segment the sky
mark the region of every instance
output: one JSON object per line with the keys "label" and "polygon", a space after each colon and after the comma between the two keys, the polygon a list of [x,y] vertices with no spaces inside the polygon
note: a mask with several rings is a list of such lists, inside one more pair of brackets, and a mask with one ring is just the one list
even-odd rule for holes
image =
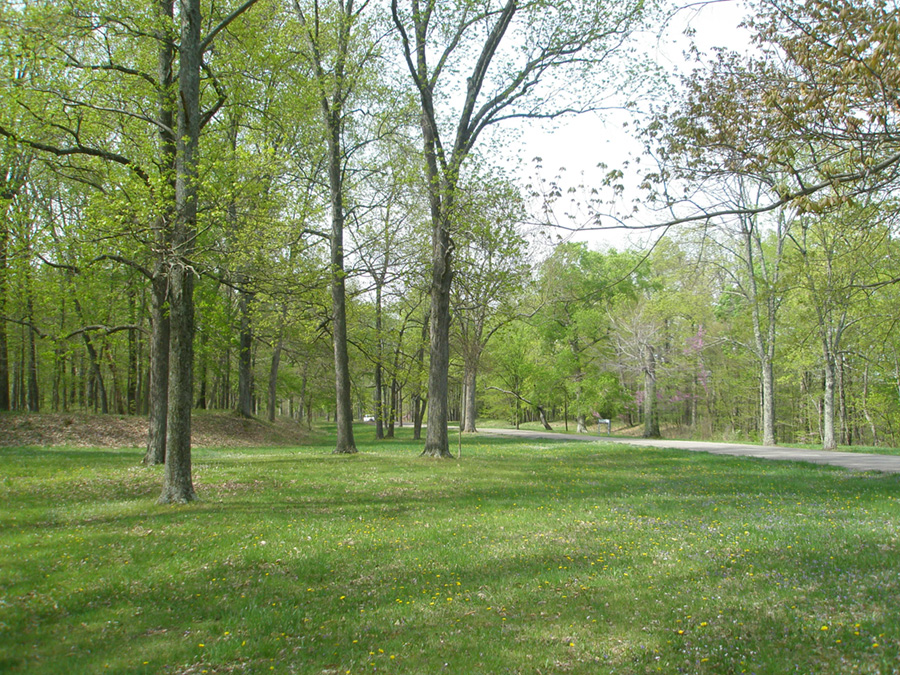
{"label": "sky", "polygon": [[[595,114],[586,114],[566,119],[553,129],[534,126],[523,131],[520,140],[521,163],[516,170],[518,178],[527,182],[535,179],[534,158],[541,157],[540,176],[548,180],[560,175],[567,184],[598,185],[606,170],[597,169],[597,164],[603,162],[610,169],[622,167],[631,158],[641,152],[641,145],[622,124],[631,118],[627,112],[604,113],[603,119]],[[739,26],[747,10],[740,0],[723,0],[680,11],[661,36],[645,34],[640,40],[652,60],[671,73],[689,72],[692,67],[683,54],[689,43],[682,33],[690,26],[695,32],[694,40],[700,49],[707,52],[715,47],[725,47],[733,49],[749,49],[749,33]],[[588,242],[595,247],[609,246],[621,249],[630,245],[645,246],[657,236],[651,232],[614,229],[609,231],[572,234],[558,229],[553,235]],[[647,223],[658,222],[657,217],[648,212],[640,215],[637,220]],[[555,216],[560,221],[567,220],[563,210],[557,208]],[[626,201],[636,196],[635,192],[625,196]],[[575,223],[583,219],[576,216]]]}

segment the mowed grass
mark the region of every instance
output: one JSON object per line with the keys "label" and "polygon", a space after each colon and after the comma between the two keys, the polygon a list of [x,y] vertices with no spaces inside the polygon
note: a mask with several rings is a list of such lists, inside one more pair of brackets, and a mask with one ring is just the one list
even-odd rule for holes
{"label": "mowed grass", "polygon": [[588,443],[529,442],[479,437],[464,438],[461,462],[419,459],[420,444],[409,440],[371,442],[372,427],[359,426],[357,456],[331,456],[329,441],[297,449],[195,450],[194,475],[200,501],[181,507],[156,505],[162,469],[140,467],[140,451],[21,448],[0,451],[0,672],[25,673],[715,673],[900,673],[900,476],[855,473],[817,466]]}

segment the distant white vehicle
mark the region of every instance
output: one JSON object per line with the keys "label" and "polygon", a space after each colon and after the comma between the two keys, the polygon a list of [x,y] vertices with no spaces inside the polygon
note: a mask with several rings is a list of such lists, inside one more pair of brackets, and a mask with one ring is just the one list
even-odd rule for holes
{"label": "distant white vehicle", "polygon": [[372,415],[364,415],[363,417],[363,421],[366,422],[374,422],[376,418]]}

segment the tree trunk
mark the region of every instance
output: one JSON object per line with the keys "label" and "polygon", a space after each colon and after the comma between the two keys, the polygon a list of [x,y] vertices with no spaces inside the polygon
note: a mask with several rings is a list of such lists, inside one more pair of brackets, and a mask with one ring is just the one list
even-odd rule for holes
{"label": "tree trunk", "polygon": [[421,375],[424,370],[424,345],[427,338],[430,325],[430,311],[425,314],[422,326],[422,332],[419,347],[416,353],[416,362],[418,366],[418,374],[416,378],[415,389],[412,396],[413,410],[413,440],[421,440],[421,430],[427,401],[422,399],[421,392],[422,394]]}
{"label": "tree trunk", "polygon": [[476,427],[475,421],[476,417],[476,393],[477,363],[466,362],[465,366],[464,379],[464,397],[463,414],[464,424],[462,430],[466,433],[476,433]]}
{"label": "tree trunk", "polygon": [[[124,405],[126,414],[133,415],[137,412],[137,405],[139,374],[138,354],[139,342],[139,333],[132,328],[128,331],[127,354],[127,365],[125,395]],[[132,286],[127,293],[129,312],[129,320],[132,326],[137,325],[136,291]]]}
{"label": "tree trunk", "polygon": [[872,437],[872,445],[879,446],[879,436],[875,422],[869,408],[869,366],[866,362],[863,378],[862,406],[864,416],[869,426]]}
{"label": "tree trunk", "polygon": [[775,431],[775,399],[774,370],[772,361],[768,358],[764,358],[760,364],[762,380],[762,441],[764,446],[775,446],[777,441]]}
{"label": "tree trunk", "polygon": [[395,437],[395,422],[397,414],[398,404],[398,383],[395,377],[392,376],[389,391],[389,403],[387,423],[385,434],[385,438],[392,439]]}
{"label": "tree trunk", "polygon": [[841,443],[848,446],[853,446],[853,426],[851,421],[850,410],[847,400],[847,389],[851,386],[850,379],[846,362],[846,358],[842,355],[838,360],[837,375],[837,385]]}
{"label": "tree trunk", "polygon": [[268,386],[267,415],[267,420],[271,423],[275,421],[277,386],[277,379],[281,356],[283,350],[285,325],[287,310],[286,305],[282,311],[276,343],[273,351],[269,375]]}
{"label": "tree trunk", "polygon": [[[156,231],[155,238],[159,253],[150,282],[151,298],[151,333],[149,378],[147,403],[148,411],[148,436],[147,449],[142,462],[146,465],[165,464],[168,408],[169,339],[170,333],[167,296],[168,272],[163,256],[170,245],[172,209],[170,203],[168,208],[164,208],[166,215],[158,216],[155,223]],[[177,143],[173,133],[176,127],[177,107],[172,91],[174,80],[175,46],[165,33],[161,31],[156,35],[159,47],[157,54],[157,79],[159,87],[158,114],[160,125],[159,137],[161,152],[161,165],[170,173],[166,186],[170,191],[170,197],[174,199]],[[160,25],[167,25],[174,20],[174,0],[158,0],[157,7],[159,13]]]}
{"label": "tree trunk", "polygon": [[240,316],[240,328],[238,362],[238,413],[242,416],[248,418],[253,417],[252,357],[252,330],[250,312],[250,305],[252,301],[252,294],[241,288],[238,292],[238,301]]}
{"label": "tree trunk", "polygon": [[587,423],[585,414],[579,413],[576,417],[576,429],[577,433],[586,434],[588,433]]}
{"label": "tree trunk", "polygon": [[151,283],[151,334],[150,357],[149,408],[149,427],[147,448],[143,461],[145,465],[165,464],[166,452],[166,428],[168,401],[169,337],[169,320],[166,296],[166,279],[162,265],[157,265],[156,274]]}
{"label": "tree trunk", "polygon": [[351,454],[357,452],[352,427],[352,407],[350,373],[347,340],[346,298],[343,242],[344,217],[343,208],[343,189],[340,142],[340,125],[336,122],[331,125],[329,140],[329,176],[331,191],[332,223],[331,240],[331,254],[332,276],[331,287],[333,320],[333,341],[335,365],[336,400],[336,412],[335,417],[337,432],[335,454]]}
{"label": "tree trunk", "polygon": [[658,411],[656,403],[656,374],[655,367],[656,363],[654,347],[644,344],[642,348],[644,383],[644,399],[643,403],[644,419],[644,425],[643,438],[660,438]]}
{"label": "tree trunk", "polygon": [[414,421],[413,436],[414,440],[421,440],[421,432],[427,406],[427,399],[422,399],[420,395],[416,394],[414,397],[414,413],[413,411]]}
{"label": "tree trunk", "polygon": [[835,363],[833,354],[826,350],[824,368],[824,392],[822,410],[822,442],[824,450],[834,450],[837,446],[835,431],[835,400],[836,380]]}
{"label": "tree trunk", "polygon": [[7,324],[5,318],[7,313],[6,308],[8,269],[7,258],[9,231],[7,223],[7,213],[4,208],[2,215],[3,220],[0,224],[0,411],[7,411],[11,409],[9,390],[10,385],[8,351]]}
{"label": "tree trunk", "polygon": [[195,497],[191,474],[191,419],[192,401],[194,309],[193,298],[194,281],[189,264],[195,241],[198,191],[198,159],[200,127],[200,73],[202,57],[200,0],[181,0],[181,38],[179,47],[177,156],[176,160],[175,219],[172,241],[172,260],[168,270],[169,286],[170,336],[166,457],[164,484],[159,503],[182,503],[192,501]]}
{"label": "tree trunk", "polygon": [[[449,226],[442,216],[435,226],[432,237],[432,262],[430,344],[430,353],[428,391],[428,422],[423,456],[450,458],[448,429],[449,417],[449,399],[448,394],[450,338],[450,291],[452,278],[451,261],[452,247]],[[445,196],[445,202],[451,201]]]}
{"label": "tree trunk", "polygon": [[537,411],[538,410],[540,422],[545,430],[549,431],[553,430],[547,419],[544,407],[542,406],[536,406]]}
{"label": "tree trunk", "polygon": [[174,265],[170,272],[170,344],[167,431],[164,482],[160,503],[186,503],[196,498],[192,482],[191,455],[192,372],[193,352],[193,288],[194,280],[191,271],[182,265]]}
{"label": "tree trunk", "polygon": [[382,292],[383,276],[376,276],[375,301],[375,337],[376,345],[374,379],[374,390],[373,397],[375,424],[375,434],[376,440],[384,439],[384,399],[382,382],[384,355],[384,347],[382,335]]}
{"label": "tree trunk", "polygon": [[28,339],[28,369],[27,402],[29,412],[39,412],[40,408],[40,400],[38,386],[38,372],[36,338],[36,332],[33,325],[34,320],[33,311],[33,301],[30,287],[26,289],[27,297],[26,303],[29,322]]}
{"label": "tree trunk", "polygon": [[[764,274],[770,284],[774,283],[777,279],[784,237],[781,224],[778,229],[779,237],[776,250],[776,258],[771,265],[771,270],[764,265],[759,270],[755,259],[764,260],[762,247],[756,235],[755,224],[752,218],[743,218],[741,222],[744,247],[744,260],[747,276],[748,299],[750,303],[754,338],[754,351],[759,363],[761,387],[762,431],[762,441],[764,446],[773,446],[777,444],[774,374],[774,361],[778,304],[774,289],[770,289],[765,299],[760,297],[757,281],[758,274]],[[766,308],[766,327],[764,331],[761,304]],[[768,278],[770,274],[775,278]]]}

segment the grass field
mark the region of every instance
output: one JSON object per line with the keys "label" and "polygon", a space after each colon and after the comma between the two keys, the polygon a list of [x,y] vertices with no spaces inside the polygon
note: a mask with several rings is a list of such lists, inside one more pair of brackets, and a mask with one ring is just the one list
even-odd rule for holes
{"label": "grass field", "polygon": [[900,476],[861,474],[816,466],[587,443],[524,442],[490,437],[465,438],[461,462],[418,459],[420,444],[407,440],[371,442],[372,428],[358,427],[359,456],[332,456],[328,440],[299,448],[194,451],[194,477],[200,501],[181,507],[157,506],[162,469],[139,467],[140,450],[0,448],[0,672],[7,673],[623,673],[900,673]]}

